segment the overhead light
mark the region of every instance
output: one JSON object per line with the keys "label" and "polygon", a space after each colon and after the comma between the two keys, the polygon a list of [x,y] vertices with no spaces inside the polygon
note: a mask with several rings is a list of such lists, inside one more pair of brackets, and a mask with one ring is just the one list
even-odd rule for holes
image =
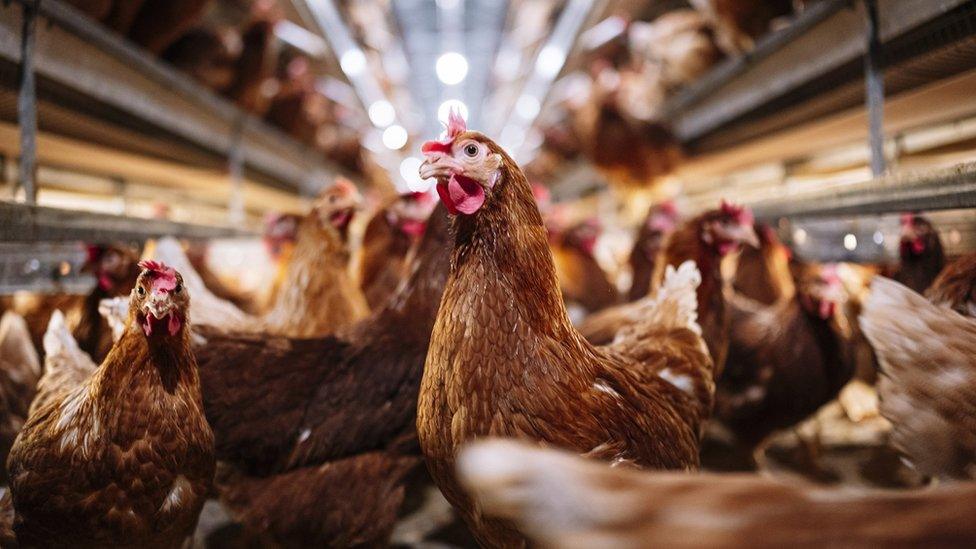
{"label": "overhead light", "polygon": [[954,228],[955,229],[950,230],[949,235],[949,240],[950,244],[955,245],[959,245],[962,240],[962,236],[959,230]]}
{"label": "overhead light", "polygon": [[361,75],[366,67],[366,59],[364,53],[357,48],[352,48],[343,53],[340,59],[340,66],[344,73],[351,77]]}
{"label": "overhead light", "polygon": [[516,113],[521,117],[527,120],[532,120],[539,112],[541,107],[539,101],[535,96],[529,95],[522,95],[517,101],[515,107]]}
{"label": "overhead light", "polygon": [[408,137],[407,131],[401,125],[391,125],[385,129],[382,135],[383,144],[389,149],[394,150],[399,150],[407,143]]}
{"label": "overhead light", "polygon": [[536,72],[542,76],[549,78],[554,78],[561,70],[566,58],[566,54],[564,50],[555,45],[549,44],[542,48],[537,58],[535,68]]}
{"label": "overhead light", "polygon": [[793,239],[796,244],[802,246],[807,240],[807,232],[801,228],[797,228],[793,233]]}
{"label": "overhead light", "polygon": [[447,125],[449,115],[452,109],[458,111],[462,118],[467,119],[469,112],[467,106],[462,101],[455,99],[450,99],[442,102],[438,109],[438,120]]}
{"label": "overhead light", "polygon": [[369,118],[374,125],[378,127],[386,127],[394,123],[396,119],[396,113],[392,104],[384,99],[373,102],[368,108],[368,114]]}
{"label": "overhead light", "polygon": [[879,246],[884,244],[885,238],[883,232],[879,230],[878,230],[874,232],[873,237],[873,241],[876,245],[880,245]]}
{"label": "overhead light", "polygon": [[843,247],[849,251],[854,251],[857,247],[858,244],[856,236],[852,233],[849,233],[844,236],[843,243]]}
{"label": "overhead light", "polygon": [[463,81],[468,73],[468,63],[465,57],[459,53],[453,52],[449,52],[442,55],[437,59],[435,68],[437,75],[441,82],[447,85],[454,85]]}
{"label": "overhead light", "polygon": [[429,184],[424,180],[420,178],[419,171],[422,164],[421,160],[415,157],[407,157],[400,163],[400,174],[406,183],[408,188],[413,192],[421,192],[425,191],[429,188]]}

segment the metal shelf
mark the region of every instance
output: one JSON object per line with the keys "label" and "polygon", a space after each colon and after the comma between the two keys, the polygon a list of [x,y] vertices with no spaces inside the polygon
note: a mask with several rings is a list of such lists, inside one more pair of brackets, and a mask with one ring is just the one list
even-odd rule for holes
{"label": "metal shelf", "polygon": [[162,220],[136,218],[7,202],[0,202],[0,232],[5,242],[90,242],[143,241],[150,238],[169,236],[184,239],[241,238],[258,236],[254,232],[227,227],[206,226]]}
{"label": "metal shelf", "polygon": [[[257,174],[263,182],[303,194],[313,193],[327,178],[344,171],[322,159],[322,154],[295,141],[279,130],[244,112],[165,63],[57,0],[43,0],[40,7],[34,63],[40,94],[48,87],[62,88],[90,100],[102,110],[117,111],[120,119],[130,118],[133,128],[160,134],[223,158],[229,158],[238,146],[246,169]],[[22,11],[18,1],[0,8],[0,59],[12,63],[20,63]]]}
{"label": "metal shelf", "polygon": [[[692,153],[719,150],[743,141],[842,110],[864,100],[862,59],[866,52],[867,28],[862,6],[850,0],[826,0],[814,4],[796,18],[793,24],[762,39],[754,50],[740,57],[726,60],[697,82],[672,97],[665,106],[665,112],[680,140],[689,145]],[[945,29],[932,28],[929,36],[912,36],[912,31],[967,9],[972,0],[942,0],[923,2],[912,0],[877,0],[881,16],[879,36],[886,49],[886,61],[893,64],[906,61],[913,53],[924,54],[923,48],[940,48],[941,44],[929,38]],[[893,71],[885,76],[898,79],[892,92],[909,89],[924,82],[917,82],[918,71],[906,76]],[[957,38],[943,32],[941,38],[947,41]],[[969,58],[954,60],[969,64]],[[924,68],[933,68],[930,60]]]}
{"label": "metal shelf", "polygon": [[909,211],[925,211],[976,208],[976,163],[965,163],[950,168],[898,174],[877,178],[861,184],[853,184],[841,191],[813,192],[786,196],[779,199],[761,201],[750,204],[759,219],[774,220],[782,217],[791,218],[838,217],[894,213]]}

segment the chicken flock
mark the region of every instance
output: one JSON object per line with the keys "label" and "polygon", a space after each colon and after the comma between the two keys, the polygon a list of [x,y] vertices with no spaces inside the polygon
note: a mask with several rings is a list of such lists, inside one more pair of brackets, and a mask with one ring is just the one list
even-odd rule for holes
{"label": "chicken flock", "polygon": [[[433,192],[398,195],[368,212],[356,187],[342,178],[321,192],[304,215],[268,218],[265,261],[236,268],[267,271],[261,292],[247,294],[210,270],[206,249],[165,238],[138,248],[124,242],[90,245],[85,267],[96,283],[86,296],[40,296],[0,302],[0,444],[5,488],[0,503],[0,544],[4,547],[182,547],[189,543],[241,547],[369,547],[434,542],[503,547],[783,546],[787,544],[856,546],[973,545],[976,529],[966,516],[976,491],[976,254],[947,258],[934,224],[914,211],[902,217],[898,264],[864,267],[806,262],[747,208],[725,200],[691,216],[666,199],[653,205],[635,231],[624,288],[594,255],[602,230],[597,220],[572,220],[535,180],[578,153],[587,157],[615,187],[643,186],[678,163],[680,150],[661,119],[664,102],[724,57],[744,54],[766,30],[806,2],[693,0],[691,8],[629,25],[622,54],[613,43],[590,67],[590,94],[564,102],[565,117],[549,127],[538,158],[523,170],[497,143],[452,112],[442,139],[424,143],[420,177],[434,182]],[[276,51],[273,30],[281,15],[273,0],[252,2],[241,26],[218,23],[207,0],[68,0],[75,8],[173,64],[196,80],[352,169],[362,168],[359,137],[335,122],[348,113],[317,91],[307,58]],[[820,420],[832,407],[856,427],[863,418],[873,427],[881,457],[902,481],[895,490],[840,490],[824,463]],[[792,435],[806,479],[772,477],[767,472],[785,467],[780,441]],[[200,533],[207,502],[217,502],[224,526]]]}
{"label": "chicken flock", "polygon": [[[579,75],[586,82],[582,93],[576,87],[560,95],[556,116],[549,116],[541,124],[544,141],[535,159],[525,168],[531,180],[551,180],[565,161],[583,157],[597,167],[611,184],[626,188],[644,187],[652,178],[669,173],[681,161],[681,148],[664,119],[667,101],[724,59],[748,54],[761,36],[778,27],[818,0],[689,0],[689,7],[668,11],[650,21],[630,20],[633,14],[609,12],[625,22],[624,29],[613,38],[584,52],[584,66]],[[260,118],[349,171],[370,180],[386,180],[361,136],[372,124],[350,104],[340,86],[327,86],[319,76],[326,68],[317,56],[280,39],[276,33],[286,23],[287,6],[280,0],[64,0],[74,8],[254,116]],[[386,64],[383,54],[390,42],[385,24],[376,24],[378,4],[344,0],[336,3],[371,63]],[[396,95],[395,84],[381,70],[374,73],[387,97]]]}
{"label": "chicken flock", "polygon": [[[322,192],[306,215],[282,228],[279,218],[269,224],[268,241],[275,288],[263,306],[217,295],[179,242],[163,238],[140,251],[118,245],[91,247],[87,262],[97,284],[87,297],[5,314],[0,326],[6,490],[2,501],[4,546],[102,546],[177,547],[194,534],[204,501],[216,499],[236,528],[232,542],[244,546],[372,546],[389,544],[399,523],[437,487],[477,543],[487,547],[548,546],[736,545],[743,536],[774,546],[796,537],[813,542],[867,545],[972,540],[976,532],[960,514],[973,493],[966,483],[976,474],[976,300],[976,255],[947,259],[934,226],[916,213],[902,217],[901,261],[852,289],[843,265],[802,262],[744,207],[727,202],[688,218],[669,202],[654,205],[634,236],[630,294],[611,288],[574,324],[567,307],[575,288],[600,288],[609,275],[588,268],[559,272],[560,253],[592,258],[592,227],[566,229],[558,209],[497,144],[453,114],[443,139],[426,143],[420,176],[435,181],[436,195],[406,194],[375,210],[358,246],[349,226],[363,209],[357,188],[342,180]],[[871,347],[885,439],[921,478],[949,483],[931,490],[832,492],[830,487],[760,477],[773,435],[794,429],[837,397],[859,375],[855,350],[866,342]],[[808,460],[817,460],[817,441],[807,441]],[[47,322],[39,343],[30,326]],[[595,275],[603,282],[570,280]]]}

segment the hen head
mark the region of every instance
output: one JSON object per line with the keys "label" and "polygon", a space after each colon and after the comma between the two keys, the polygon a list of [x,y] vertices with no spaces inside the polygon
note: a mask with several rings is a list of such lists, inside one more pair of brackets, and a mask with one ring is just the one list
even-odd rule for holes
{"label": "hen head", "polygon": [[711,246],[722,256],[739,250],[744,243],[756,248],[760,246],[759,238],[754,227],[754,216],[748,207],[734,204],[723,200],[719,208],[705,214],[702,224],[702,241]]}
{"label": "hen head", "polygon": [[91,245],[87,247],[87,258],[82,270],[92,273],[95,278],[100,289],[106,292],[117,295],[123,295],[131,289],[139,270],[137,264],[138,258],[134,251],[126,247],[120,246],[114,246]]}
{"label": "hen head", "polygon": [[676,205],[673,201],[669,200],[652,206],[649,212],[645,222],[647,229],[653,232],[662,234],[670,232],[676,228],[679,215]]}
{"label": "hen head", "polygon": [[422,236],[426,228],[426,223],[437,203],[429,193],[419,192],[402,194],[389,208],[387,214],[387,220],[391,225],[396,227],[404,234],[413,239],[417,239]]}
{"label": "hen head", "polygon": [[187,321],[189,304],[189,296],[183,285],[182,276],[174,269],[161,262],[146,260],[139,263],[139,267],[143,269],[130,296],[130,313],[148,338],[174,337],[180,334]]}
{"label": "hen head", "polygon": [[823,320],[828,320],[833,317],[837,308],[847,300],[847,295],[835,264],[805,266],[798,277],[797,289],[801,305],[810,314]]}
{"label": "hen head", "polygon": [[268,251],[272,257],[277,258],[287,245],[293,244],[297,235],[297,229],[300,221],[299,217],[292,214],[271,213],[266,216],[263,240]]}
{"label": "hen head", "polygon": [[420,176],[424,179],[436,178],[436,190],[451,215],[472,215],[479,211],[490,198],[492,191],[501,178],[502,170],[506,163],[506,155],[498,145],[482,134],[467,130],[465,121],[457,112],[451,111],[444,140],[426,142],[421,149],[426,158],[420,169]]}
{"label": "hen head", "polygon": [[938,239],[938,234],[934,227],[924,217],[909,213],[902,215],[901,222],[900,254],[901,258],[919,257],[932,247],[930,242],[933,238]]}
{"label": "hen head", "polygon": [[361,207],[362,199],[360,193],[351,182],[343,178],[338,178],[334,185],[325,190],[318,198],[313,207],[313,213],[316,217],[321,228],[334,230],[344,237],[349,225],[357,210]]}
{"label": "hen head", "polygon": [[566,245],[577,248],[592,257],[598,240],[602,232],[602,226],[598,220],[593,217],[573,226],[566,232],[565,241]]}

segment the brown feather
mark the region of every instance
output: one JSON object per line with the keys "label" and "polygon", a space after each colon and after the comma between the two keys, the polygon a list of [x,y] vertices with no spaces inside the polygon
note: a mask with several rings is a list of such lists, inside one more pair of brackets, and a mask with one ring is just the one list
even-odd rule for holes
{"label": "brown feather", "polygon": [[[99,368],[78,386],[62,387],[40,406],[34,407],[10,454],[8,465],[16,519],[15,529],[20,545],[178,547],[191,534],[211,485],[214,470],[213,435],[205,419],[196,363],[190,349],[186,326],[174,337],[163,339],[146,337],[136,317],[140,299],[134,291],[127,330]],[[182,292],[182,310],[186,312],[186,292]]]}
{"label": "brown feather", "polygon": [[455,139],[475,139],[502,158],[501,176],[475,215],[454,217],[451,271],[433,332],[420,393],[417,422],[421,445],[432,477],[484,546],[520,547],[525,541],[513,525],[484,518],[457,483],[453,468],[460,445],[483,436],[511,436],[542,442],[604,459],[651,468],[690,470],[698,467],[698,435],[702,419],[696,393],[687,393],[657,375],[663,368],[686,368],[706,384],[711,382],[712,366],[700,339],[688,326],[669,329],[630,348],[599,349],[592,346],[572,327],[561,296],[545,227],[524,174],[505,152],[485,136],[468,131]]}
{"label": "brown feather", "polygon": [[[204,330],[208,342],[198,352],[208,417],[216,434],[218,457],[234,471],[220,490],[233,500],[231,506],[251,530],[268,530],[278,540],[288,541],[309,534],[304,543],[324,545],[338,539],[360,538],[367,545],[383,544],[393,524],[389,509],[398,508],[403,494],[397,487],[403,474],[399,466],[376,466],[419,456],[415,431],[416,401],[431,331],[448,269],[447,218],[442,206],[434,213],[416,254],[407,260],[410,270],[406,283],[383,308],[337,335],[312,339],[229,335]],[[238,479],[250,486],[274,485],[275,495],[233,484]],[[332,475],[332,466],[362,470],[364,474]],[[390,498],[377,505],[378,494]],[[309,491],[306,482],[312,482],[317,489]],[[368,532],[355,525],[370,525]]]}
{"label": "brown feather", "polygon": [[919,491],[855,491],[831,490],[803,483],[786,482],[755,475],[651,473],[615,468],[567,454],[499,440],[480,443],[462,454],[461,477],[486,513],[516,522],[538,546],[577,549],[592,547],[770,548],[794,546],[821,547],[965,547],[976,538],[976,524],[968,516],[976,499],[976,484],[966,484]]}

